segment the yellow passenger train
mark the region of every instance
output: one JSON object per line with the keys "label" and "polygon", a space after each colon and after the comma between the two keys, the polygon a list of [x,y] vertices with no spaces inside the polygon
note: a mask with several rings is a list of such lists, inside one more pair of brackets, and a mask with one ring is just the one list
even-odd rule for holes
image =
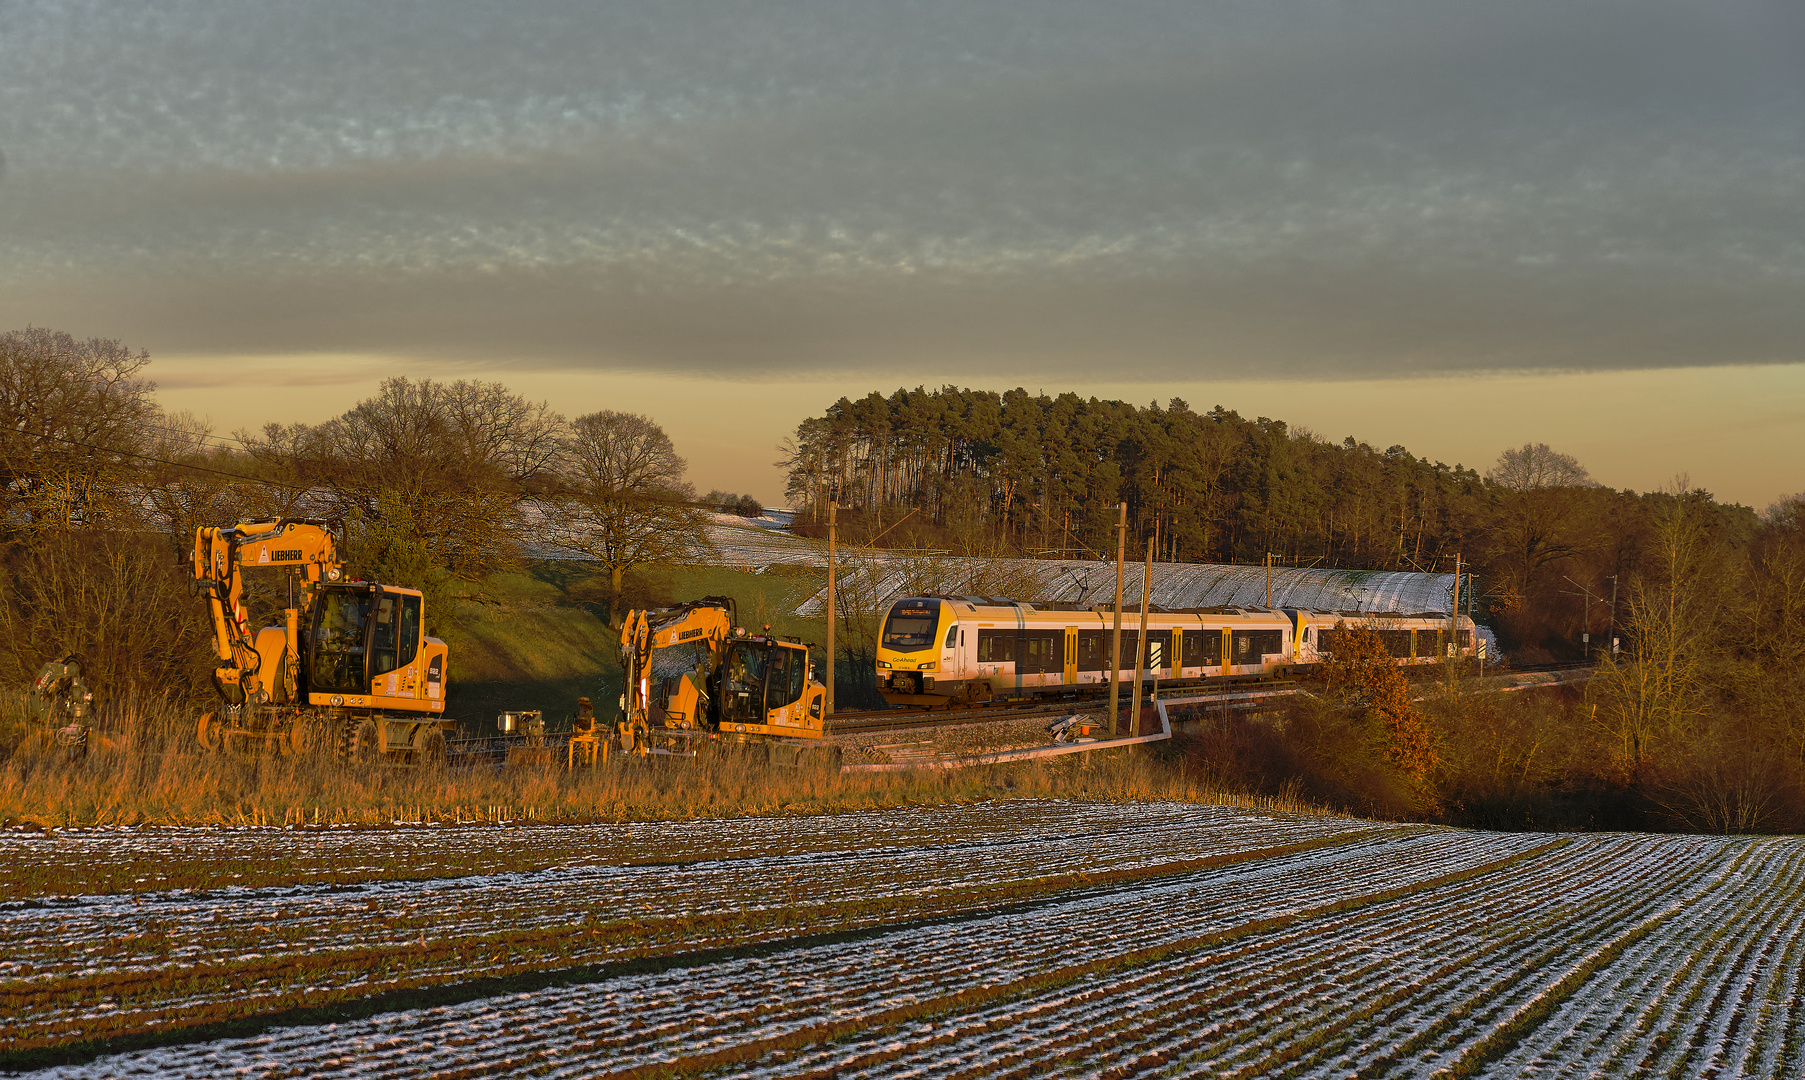
{"label": "yellow passenger train", "polygon": [[[1073,696],[1107,690],[1111,663],[1113,608],[971,596],[920,596],[895,601],[884,620],[876,661],[877,688],[890,704],[916,706],[1040,697]],[[1467,616],[1458,617],[1455,642],[1448,642],[1449,617],[1440,613],[1400,614],[1227,607],[1173,610],[1153,608],[1146,619],[1147,647],[1143,677],[1167,685],[1220,683],[1283,674],[1303,674],[1332,655],[1336,633],[1350,624],[1375,628],[1399,664],[1430,664],[1451,653],[1475,655],[1474,623]],[[1140,632],[1140,611],[1124,610],[1119,682],[1132,682]]]}

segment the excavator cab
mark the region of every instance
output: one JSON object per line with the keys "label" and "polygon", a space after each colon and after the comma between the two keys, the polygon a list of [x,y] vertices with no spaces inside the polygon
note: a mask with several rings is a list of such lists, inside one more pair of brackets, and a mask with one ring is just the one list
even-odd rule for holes
{"label": "excavator cab", "polygon": [[724,673],[725,691],[722,701],[722,722],[764,725],[807,726],[802,700],[809,685],[810,668],[806,649],[803,645],[766,639],[732,641]]}
{"label": "excavator cab", "polygon": [[315,704],[351,704],[352,695],[369,695],[372,706],[441,710],[444,645],[422,634],[423,596],[415,590],[364,582],[324,585],[309,625],[308,691]]}

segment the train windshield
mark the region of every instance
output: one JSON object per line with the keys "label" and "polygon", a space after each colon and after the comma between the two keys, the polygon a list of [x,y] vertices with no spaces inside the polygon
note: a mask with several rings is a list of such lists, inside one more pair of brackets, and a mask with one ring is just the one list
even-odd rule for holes
{"label": "train windshield", "polygon": [[926,648],[932,644],[936,627],[937,608],[906,608],[899,605],[891,611],[885,623],[882,638],[883,647],[898,651],[911,651]]}

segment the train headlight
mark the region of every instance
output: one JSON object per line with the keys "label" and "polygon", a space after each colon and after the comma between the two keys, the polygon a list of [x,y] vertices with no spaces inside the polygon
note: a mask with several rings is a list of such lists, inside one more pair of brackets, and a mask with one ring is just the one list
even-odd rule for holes
{"label": "train headlight", "polygon": [[892,668],[892,664],[890,662],[882,660],[877,660],[877,667],[883,669],[888,669]]}
{"label": "train headlight", "polygon": [[922,663],[919,666],[919,670],[927,671],[936,670],[937,666],[937,662],[931,661]]}

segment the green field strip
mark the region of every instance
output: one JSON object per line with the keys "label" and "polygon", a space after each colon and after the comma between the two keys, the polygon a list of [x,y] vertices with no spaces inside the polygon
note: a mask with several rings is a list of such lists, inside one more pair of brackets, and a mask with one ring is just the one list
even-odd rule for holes
{"label": "green field strip", "polygon": [[[1562,839],[1509,856],[1414,883],[1312,906],[1293,913],[1250,921],[1231,928],[1167,944],[1143,948],[1001,984],[962,991],[872,1015],[818,1025],[773,1038],[756,1040],[662,1063],[641,1066],[604,1074],[616,1080],[640,1080],[734,1070],[812,1044],[835,1043],[855,1038],[875,1039],[925,1020],[968,1013],[981,1006],[1017,1001],[1086,979],[1127,972],[1258,935],[1265,935],[1316,919],[1379,904],[1496,873],[1565,845]],[[830,1068],[812,1070],[798,1067],[790,1076],[825,1079],[888,1060],[880,1052],[838,1061]],[[1097,993],[1114,995],[1114,982]]]}
{"label": "green field strip", "polygon": [[[1478,1038],[1435,1075],[1460,1075],[1461,1062],[1491,1039],[1494,1055],[1509,1052],[1582,984],[1583,980],[1566,985],[1577,971],[1596,971],[1601,947],[1612,961],[1623,950],[1641,939],[1641,935],[1615,938],[1616,950],[1611,952],[1612,941],[1583,954],[1563,979],[1532,994],[1527,1003],[1513,1005],[1513,999],[1498,993],[1500,984],[1488,984],[1471,993],[1466,1003],[1450,1011],[1446,1019],[1471,1027]],[[1542,925],[1558,925],[1568,939],[1528,960],[1504,986],[1524,986],[1575,951],[1584,948],[1594,930],[1607,930],[1638,918],[1645,920],[1674,914],[1679,902],[1668,899],[1709,871],[1701,864],[1681,881],[1663,880],[1659,890],[1617,910],[1603,912],[1604,918],[1576,926],[1568,919],[1543,918]],[[1586,906],[1586,915],[1601,912],[1606,905],[1623,903],[1623,897],[1606,895]],[[1428,1048],[1428,1040],[1414,1040],[1406,1046],[1412,1054]],[[1438,1034],[1452,1025],[1439,1022],[1430,1029]],[[1479,1036],[1478,1030],[1484,1024],[1493,1024],[1491,1031]]]}
{"label": "green field strip", "polygon": [[[1275,985],[1282,980],[1263,971],[1231,973],[1220,969],[1275,948],[1319,934],[1320,926],[1302,925],[1290,932],[1265,937],[1225,953],[1214,953],[1195,957],[1175,967],[1169,964],[1156,971],[1120,977],[1111,982],[1107,996],[1112,999],[1134,997],[1146,987],[1166,982],[1182,981],[1210,969],[1210,989],[1219,996],[1224,992],[1223,980],[1237,978],[1242,985],[1251,978]],[[1092,1029],[1077,1029],[1069,1022],[1062,1033],[1052,1035],[1036,1044],[1036,1058],[1019,1071],[1019,1075],[1032,1075],[1050,1068],[1049,1060],[1061,1060],[1093,1050],[1091,1045],[1101,1040],[1109,1046],[1113,1057],[1122,1037],[1114,1032],[1100,1033]],[[992,1071],[1004,1076],[1017,1074],[988,1063],[978,1075],[989,1075]],[[982,1027],[988,1022],[981,1016],[964,1018],[963,1024]],[[1137,1023],[1145,1023],[1147,1006],[1138,1003],[1135,1016]],[[1044,1000],[1030,1004],[1031,1012],[1048,1007]],[[945,1074],[936,1061],[932,1066],[937,1075],[963,1076],[959,1073]],[[1006,1023],[999,1026],[1014,1038],[1012,1027]],[[1377,867],[1362,867],[1368,874],[1381,872]],[[986,1052],[982,1060],[990,1062],[995,1055]],[[1026,1055],[1017,1054],[1012,1056],[1026,1059]]]}
{"label": "green field strip", "polygon": [[[1223,1056],[1245,1054],[1246,1045],[1234,1042],[1232,1034],[1261,1022],[1257,1016],[1245,1016],[1237,1020],[1219,1021],[1191,1037],[1174,1042],[1168,1039],[1154,1050],[1121,1063],[1122,1070],[1158,1069],[1179,1061],[1187,1071]],[[1223,986],[1227,972],[1217,972],[1209,981],[1206,996],[1192,998],[1181,1007],[1150,1010],[1138,1005],[1133,1019],[1137,1029],[1155,1025],[1175,1029],[1192,1015],[1223,1008],[1226,1003],[1241,995],[1241,985]],[[1390,990],[1385,999],[1351,1012],[1345,1009],[1336,1015],[1353,1023],[1381,1011],[1387,1003],[1401,1000],[1426,984],[1431,986],[1472,960],[1465,957],[1444,965],[1441,970]],[[1324,963],[1340,963],[1340,957],[1323,955],[1304,965],[1287,965],[1284,974],[1270,977],[1293,987],[1290,996],[1262,1004],[1260,1013],[1281,1016],[1288,1011],[1287,1001],[1309,996],[1310,987],[1295,987],[1299,975],[1319,969]],[[1289,1026],[1278,1038],[1297,1031],[1305,1031],[1305,1042],[1289,1048],[1294,1057],[1299,1045],[1307,1049],[1335,1040],[1316,1017]],[[1445,891],[1434,906],[1459,912],[1466,899]],[[1401,925],[1433,917],[1433,913],[1417,914],[1414,906],[1399,910],[1394,916]],[[1335,988],[1340,989],[1361,981],[1361,968],[1336,973]],[[1282,1055],[1254,1063],[1249,1070],[1259,1075],[1273,1074]],[[1543,873],[1567,877],[1580,868],[1570,864],[1548,863]],[[1544,902],[1527,898],[1513,908],[1519,913],[1540,909]],[[1124,1035],[1114,1032],[1105,1038],[1113,1059]],[[1117,984],[1123,996],[1132,996],[1143,989],[1133,981]],[[1513,874],[1513,884],[1523,895],[1538,888],[1537,882],[1522,882]],[[1180,983],[1196,974],[1188,969],[1169,972],[1168,978]],[[1588,859],[1597,864],[1612,855],[1607,849],[1593,849]],[[1063,1042],[1085,1041],[1089,1036],[1085,1032],[1064,1036]],[[1518,937],[1535,936],[1539,928],[1530,925],[1517,932]],[[1199,1055],[1188,1052],[1212,1043],[1212,1051]],[[1389,961],[1381,960],[1363,970],[1383,969]],[[1044,1070],[1054,1067],[1045,1057],[1035,1067]],[[1312,927],[1313,934],[1327,936],[1327,927]],[[1487,913],[1488,922],[1504,917],[1503,913]],[[1357,1068],[1363,1076],[1371,1071],[1363,1065]],[[1085,1067],[1092,1070],[1100,1064],[1093,1060]],[[1338,1021],[1331,1026],[1345,1028],[1349,1024]],[[1386,933],[1409,933],[1394,928]]]}
{"label": "green field strip", "polygon": [[[12,1021],[0,1040],[0,1070],[82,1060],[124,1049],[220,1037],[215,1028],[229,1035],[277,1023],[271,1018],[309,1013],[360,1000],[419,994],[433,987],[483,986],[485,996],[498,984],[535,977],[543,968],[554,968],[557,982],[588,981],[631,970],[632,963],[707,957],[683,963],[710,962],[737,954],[735,948],[797,947],[839,939],[836,935],[928,925],[949,919],[989,917],[1157,879],[1172,878],[1359,843],[1395,830],[1362,829],[1281,845],[1148,866],[1029,879],[946,893],[856,900],[806,909],[770,911],[759,917],[732,912],[663,921],[636,921],[494,933],[448,942],[412,942],[296,954],[169,972],[104,974],[34,985],[13,980],[0,984],[0,1012]],[[30,1011],[107,999],[119,1006],[104,1015],[85,1014],[79,1034],[69,1031],[69,1018],[31,1017]],[[260,979],[287,983],[248,998],[243,991]],[[376,986],[317,986],[333,976],[351,977]],[[160,990],[182,991],[187,999],[157,1006]],[[429,977],[409,973],[434,963],[445,970]],[[587,964],[598,952],[609,955],[606,965]],[[206,992],[220,997],[199,1003],[192,999]]]}
{"label": "green field strip", "polygon": [[[228,829],[66,830],[47,836],[0,835],[0,903],[60,902],[74,898],[180,892],[186,900],[222,895],[226,889],[356,886],[390,883],[401,884],[585,866],[674,866],[793,856],[849,854],[863,847],[862,814],[757,819],[746,826],[762,843],[727,842],[714,835],[673,837],[670,821],[632,825],[466,825],[353,827],[317,826]],[[1061,833],[1036,829],[1049,823],[1070,829],[1071,805],[1050,806],[1040,799],[1008,802],[1009,823],[1001,828],[970,821],[970,814],[925,807],[913,814],[886,812],[883,819],[897,828],[886,843],[918,850],[953,850],[971,846],[972,837],[947,840],[946,819],[957,816],[961,825],[979,828],[978,843],[1043,842]],[[598,852],[626,846],[641,848],[670,845],[666,855],[598,860]],[[772,825],[788,828],[782,836],[764,836]],[[818,835],[804,830],[816,822],[826,826]]]}
{"label": "green field strip", "polygon": [[[1697,967],[1703,977],[1694,980],[1691,989],[1681,1000],[1677,1011],[1681,1015],[1697,1015],[1697,1005],[1715,981],[1717,990],[1699,1023],[1694,1025],[1690,1038],[1670,1044],[1677,1048],[1678,1058],[1668,1065],[1666,1075],[1671,1078],[1687,1075],[1706,1038],[1710,1021],[1722,1006],[1722,994],[1731,987],[1731,975],[1742,970],[1741,963],[1725,968],[1722,961],[1725,955],[1735,950],[1745,957],[1755,944],[1755,936],[1747,934],[1735,935],[1732,931],[1746,931],[1750,927],[1745,918],[1749,906],[1761,906],[1762,895],[1746,899],[1737,894],[1735,918],[1716,922],[1715,928],[1694,946],[1695,950],[1708,950],[1707,959]],[[1762,891],[1768,896],[1776,892],[1778,888],[1770,887]]]}
{"label": "green field strip", "polygon": [[[1284,987],[1286,991],[1240,1018],[1216,1021],[1208,1030],[1174,1042],[1167,1033],[1165,1042],[1146,1056],[1150,1067],[1180,1061],[1189,1069],[1230,1055],[1246,1056],[1249,1049],[1246,1043],[1224,1040],[1223,1036],[1255,1027],[1264,1015],[1281,1014],[1296,1000],[1311,997],[1319,987],[1297,986],[1297,974],[1318,969],[1341,959],[1325,951],[1316,961],[1300,966],[1290,961],[1281,973],[1264,970],[1257,973],[1265,984]],[[1212,982],[1212,996],[1192,1000],[1178,1014],[1136,1012],[1135,1023],[1141,1030],[1157,1023],[1171,1028],[1173,1021],[1213,1010],[1221,1010],[1242,994],[1221,992],[1220,982]],[[1435,908],[1459,908],[1468,897],[1491,887],[1487,880],[1438,891]],[[1367,975],[1387,970],[1392,961],[1387,957],[1336,975],[1333,988],[1345,989]],[[1353,1021],[1372,1015],[1420,983],[1420,979],[1383,998],[1374,1007],[1343,1015],[1344,1020]],[[1413,896],[1410,908],[1396,908],[1392,917],[1399,923],[1414,923],[1423,921]],[[1370,909],[1343,923],[1344,930],[1371,921]],[[1279,1034],[1261,1040],[1266,1047],[1302,1026],[1292,1023]],[[1568,866],[1546,862],[1544,873],[1568,872]],[[1329,932],[1329,926],[1311,926],[1310,935],[1321,938]],[[1370,934],[1353,941],[1346,947],[1358,951]],[[1437,976],[1456,970],[1461,962],[1444,966]],[[1336,1020],[1331,1026],[1338,1029],[1347,1025]]]}

